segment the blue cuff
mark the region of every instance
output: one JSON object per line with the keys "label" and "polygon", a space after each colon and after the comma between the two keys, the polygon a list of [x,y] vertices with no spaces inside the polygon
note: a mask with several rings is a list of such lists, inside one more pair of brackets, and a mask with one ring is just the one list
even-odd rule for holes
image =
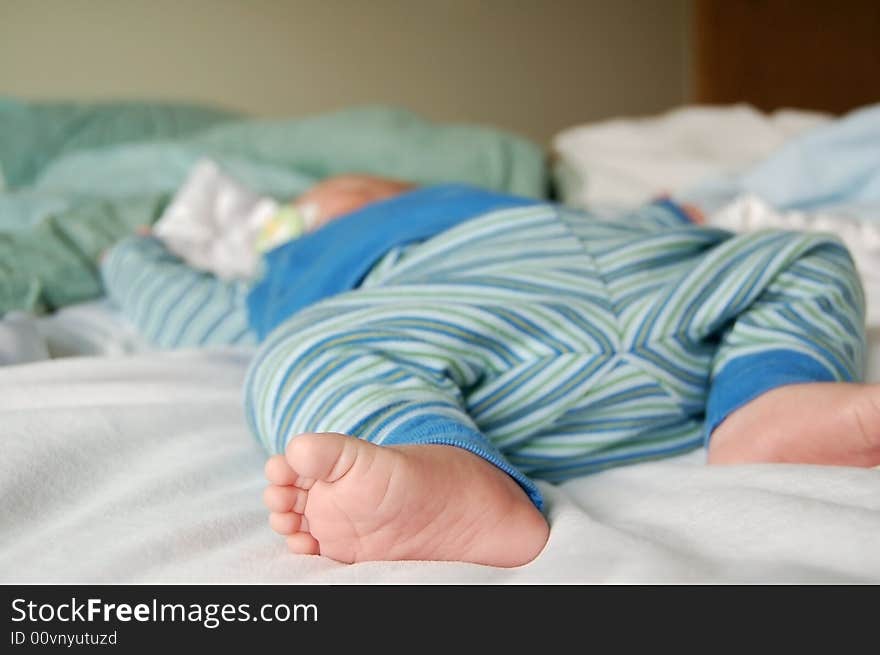
{"label": "blue cuff", "polygon": [[382,445],[400,445],[423,444],[448,445],[462,448],[481,457],[512,477],[523,489],[531,500],[540,511],[543,507],[543,498],[535,483],[508,462],[497,448],[483,435],[469,426],[455,421],[445,416],[426,414],[412,419],[396,427],[392,433],[382,441]]}
{"label": "blue cuff", "polygon": [[797,351],[778,349],[739,357],[729,362],[713,380],[708,398],[704,434],[704,442],[707,446],[713,430],[732,413],[760,395],[775,388],[792,384],[818,382],[851,381],[851,376],[842,380],[816,359]]}

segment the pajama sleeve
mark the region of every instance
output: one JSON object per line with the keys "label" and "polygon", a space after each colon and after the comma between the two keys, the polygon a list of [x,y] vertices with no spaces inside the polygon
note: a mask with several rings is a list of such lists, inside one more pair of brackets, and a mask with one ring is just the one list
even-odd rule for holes
{"label": "pajama sleeve", "polygon": [[106,255],[101,265],[101,274],[106,293],[127,319],[133,323],[144,337],[157,346],[165,348],[223,345],[247,345],[255,343],[254,335],[249,327],[246,303],[248,288],[244,283],[235,281],[225,282],[208,273],[191,268],[169,252],[157,238],[133,236],[118,242]]}

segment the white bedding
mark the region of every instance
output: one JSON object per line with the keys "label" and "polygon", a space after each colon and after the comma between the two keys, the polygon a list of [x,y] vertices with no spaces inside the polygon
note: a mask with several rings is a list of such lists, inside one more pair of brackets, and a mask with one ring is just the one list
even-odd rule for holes
{"label": "white bedding", "polygon": [[778,465],[719,468],[702,466],[702,453],[609,471],[557,487],[545,486],[552,537],[541,557],[526,567],[508,570],[455,563],[370,563],[346,566],[317,557],[291,555],[267,526],[261,503],[263,454],[249,436],[242,414],[241,386],[249,351],[227,351],[135,354],[129,357],[81,357],[0,368],[0,582],[130,582],[471,583],[880,581],[880,470]]}
{"label": "white bedding", "polygon": [[791,138],[830,119],[828,115],[787,109],[767,115],[746,104],[724,106],[686,106],[660,115],[641,118],[621,118],[566,128],[553,138],[553,150],[557,158],[554,176],[562,202],[573,206],[600,209],[606,207],[632,207],[666,193],[677,197],[696,183],[741,172],[770,154]]}
{"label": "white bedding", "polygon": [[108,300],[103,299],[69,306],[50,315],[38,317],[24,312],[12,312],[0,319],[0,366],[71,356],[111,356],[152,350],[150,344],[140,337],[133,325],[129,324],[112,306]]}
{"label": "white bedding", "polygon": [[[702,466],[703,452],[604,472],[557,487],[545,486],[552,537],[541,557],[526,567],[508,570],[454,563],[373,563],[345,566],[320,558],[287,554],[282,540],[269,530],[261,503],[263,454],[250,436],[243,419],[241,389],[250,350],[153,352],[105,301],[70,307],[50,317],[13,316],[0,320],[0,357],[42,360],[0,368],[0,582],[247,582],[354,583],[781,582],[880,582],[880,470],[782,465],[719,468]],[[880,381],[880,326],[870,330],[869,380]],[[866,279],[870,316],[880,318],[880,287]]]}
{"label": "white bedding", "polygon": [[[717,468],[703,465],[703,452],[604,472],[556,487],[543,484],[552,532],[546,549],[531,565],[509,570],[456,563],[403,562],[342,565],[319,557],[293,556],[269,529],[261,502],[263,453],[249,435],[243,418],[241,389],[250,350],[154,352],[102,301],[68,308],[46,319],[20,315],[0,319],[0,583],[129,582],[469,583],[710,582],[880,582],[880,470],[780,465]],[[556,146],[564,162],[589,173],[576,179],[566,198],[575,204],[630,204],[661,189],[673,191],[707,172],[741,166],[823,117],[792,114],[771,122],[740,107],[728,116],[732,138],[718,142],[699,137],[704,122],[717,133],[719,112],[681,113],[656,124],[611,123],[592,131],[572,131]],[[869,379],[880,382],[880,327],[870,333]],[[867,285],[876,325],[880,320],[880,284]],[[717,143],[720,150],[705,151],[705,143]]]}

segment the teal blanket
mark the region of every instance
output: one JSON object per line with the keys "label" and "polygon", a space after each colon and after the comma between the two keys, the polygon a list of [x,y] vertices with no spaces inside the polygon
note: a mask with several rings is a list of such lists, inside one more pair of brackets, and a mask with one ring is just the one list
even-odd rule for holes
{"label": "teal blanket", "polygon": [[538,147],[522,138],[488,127],[434,124],[404,110],[382,107],[347,110],[303,119],[257,120],[214,109],[181,105],[129,104],[78,105],[67,103],[25,103],[0,97],[0,315],[13,309],[48,311],[102,294],[96,263],[101,252],[140,225],[153,224],[199,157],[213,157],[225,170],[256,191],[279,198],[293,198],[321,178],[340,173],[357,172],[395,177],[422,184],[463,182],[497,191],[538,198],[544,197],[546,182],[543,155]]}

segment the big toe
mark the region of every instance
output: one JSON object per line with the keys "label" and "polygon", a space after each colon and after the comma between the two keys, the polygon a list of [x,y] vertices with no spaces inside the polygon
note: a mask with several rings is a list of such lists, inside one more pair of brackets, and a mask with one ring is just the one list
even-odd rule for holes
{"label": "big toe", "polygon": [[357,459],[367,451],[379,448],[374,445],[352,437],[335,433],[309,433],[296,436],[289,443],[286,450],[286,460],[290,467],[300,476],[326,482],[335,482],[345,475],[354,465]]}

